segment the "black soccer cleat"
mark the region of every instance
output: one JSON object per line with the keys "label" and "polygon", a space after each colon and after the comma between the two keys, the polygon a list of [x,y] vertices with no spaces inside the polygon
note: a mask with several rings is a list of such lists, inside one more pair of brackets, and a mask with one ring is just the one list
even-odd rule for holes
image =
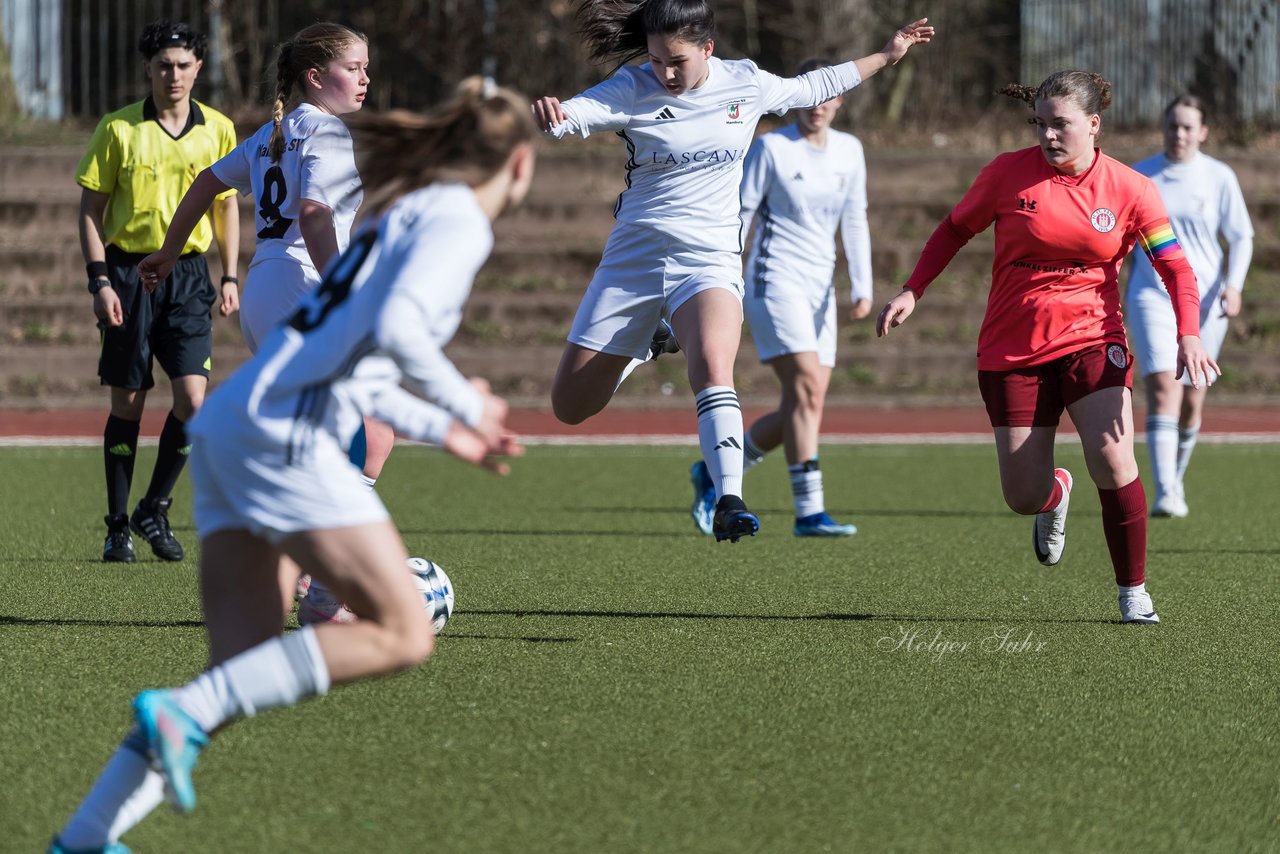
{"label": "black soccer cleat", "polygon": [[134,532],[148,540],[155,555],[163,560],[172,561],[181,561],[184,556],[183,548],[174,537],[168,519],[167,512],[172,502],[172,498],[142,499],[128,522]]}
{"label": "black soccer cleat", "polygon": [[104,516],[108,531],[104,543],[102,556],[103,562],[115,562],[132,563],[136,561],[136,557],[133,547],[129,529],[129,521],[127,516],[123,514]]}
{"label": "black soccer cleat", "polygon": [[680,351],[680,346],[669,324],[665,321],[659,321],[659,324],[653,335],[650,345],[651,360],[655,360],[664,353],[675,353]]}
{"label": "black soccer cleat", "polygon": [[724,495],[718,500],[713,523],[713,532],[717,542],[725,540],[735,543],[743,536],[753,536],[759,531],[759,522],[756,516],[750,512],[741,498],[733,495]]}

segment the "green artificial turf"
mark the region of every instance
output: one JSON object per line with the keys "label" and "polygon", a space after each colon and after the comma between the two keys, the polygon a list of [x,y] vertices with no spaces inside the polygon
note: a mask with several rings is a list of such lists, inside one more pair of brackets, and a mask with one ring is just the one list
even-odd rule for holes
{"label": "green artificial turf", "polygon": [[[1277,477],[1280,446],[1200,445],[1187,480],[1191,517],[1150,522],[1149,584],[1162,626],[1120,626],[1099,507],[1076,445],[1063,443],[1058,460],[1076,473],[1065,560],[1052,570],[1035,563],[1027,520],[1003,507],[991,446],[824,448],[828,509],[861,529],[852,541],[795,540],[783,461],[774,456],[747,477],[747,500],[763,521],[760,536],[733,546],[697,534],[687,514],[692,448],[535,448],[502,480],[420,448],[397,449],[378,487],[413,552],[439,561],[456,583],[457,609],[431,661],[407,675],[336,688],[327,697],[245,721],[217,736],[195,773],[200,806],[187,818],[162,808],[124,838],[138,852],[1080,851],[1272,851],[1280,848],[1280,692],[1275,653],[1280,606]],[[135,566],[101,564],[101,453],[95,449],[0,449],[6,531],[0,554],[0,851],[40,851],[75,807],[127,728],[129,699],[141,688],[185,683],[205,660],[193,559],[177,565],[154,561],[143,543]],[[184,477],[174,506],[175,531],[194,556],[189,483]],[[137,487],[145,485],[154,451],[143,449]]]}

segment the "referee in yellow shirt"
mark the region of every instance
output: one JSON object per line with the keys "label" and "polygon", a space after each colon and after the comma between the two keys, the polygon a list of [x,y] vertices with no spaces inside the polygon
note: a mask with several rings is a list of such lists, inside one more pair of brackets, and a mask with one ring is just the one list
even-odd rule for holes
{"label": "referee in yellow shirt", "polygon": [[[155,555],[165,560],[182,560],[183,550],[171,532],[167,512],[189,448],[185,425],[202,403],[212,362],[212,305],[218,301],[223,317],[238,309],[237,264],[239,221],[234,191],[223,195],[193,232],[172,275],[149,295],[137,280],[136,263],[161,247],[174,211],[197,174],[236,147],[234,126],[228,118],[190,97],[205,54],[206,37],[185,24],[159,21],[145,27],[138,44],[151,87],[150,97],[103,116],[76,173],[82,190],[79,218],[80,239],[102,337],[99,377],[111,390],[110,412],[103,435],[108,507],[104,561],[134,562],[131,529],[148,540]],[[157,462],[146,494],[129,517],[128,508],[140,423],[148,390],[153,387],[152,360],[158,361],[172,384],[173,405],[160,436]],[[203,255],[215,236],[225,272],[219,290],[214,287]]]}

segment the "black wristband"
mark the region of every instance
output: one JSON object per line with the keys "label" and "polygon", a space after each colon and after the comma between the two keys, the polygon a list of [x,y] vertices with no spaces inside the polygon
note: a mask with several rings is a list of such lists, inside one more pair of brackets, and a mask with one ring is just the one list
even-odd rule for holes
{"label": "black wristband", "polygon": [[233,276],[223,275],[221,278],[221,284],[225,284],[229,283],[236,284],[240,284],[238,278]]}
{"label": "black wristband", "polygon": [[101,278],[109,278],[109,267],[105,261],[91,261],[86,264],[86,271],[90,280]]}

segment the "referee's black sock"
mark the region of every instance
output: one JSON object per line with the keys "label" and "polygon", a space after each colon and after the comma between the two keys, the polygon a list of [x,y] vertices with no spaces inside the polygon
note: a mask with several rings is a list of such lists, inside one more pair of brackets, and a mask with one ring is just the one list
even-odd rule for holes
{"label": "referee's black sock", "polygon": [[184,422],[180,420],[170,410],[160,436],[155,467],[151,481],[146,494],[146,499],[166,498],[170,496],[182,471],[185,466],[190,449]]}
{"label": "referee's black sock", "polygon": [[129,496],[135,461],[140,425],[140,421],[130,421],[109,414],[104,430],[104,457],[109,515],[127,514],[129,510]]}

